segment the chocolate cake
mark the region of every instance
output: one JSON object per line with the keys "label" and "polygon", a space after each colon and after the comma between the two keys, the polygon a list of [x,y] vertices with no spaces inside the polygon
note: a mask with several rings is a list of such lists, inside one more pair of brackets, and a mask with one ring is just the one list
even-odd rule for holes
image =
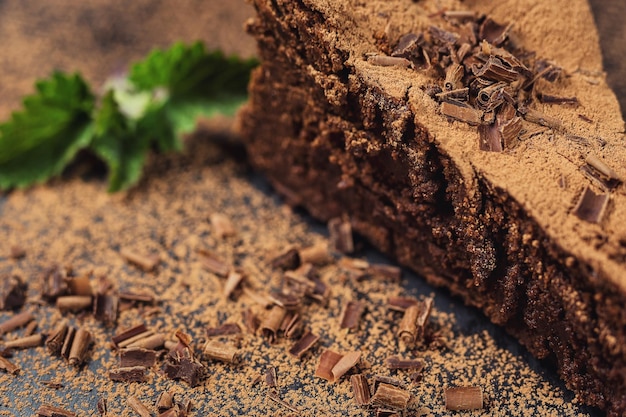
{"label": "chocolate cake", "polygon": [[562,378],[584,403],[597,406],[616,416],[626,413],[626,221],[624,125],[615,96],[605,82],[594,21],[585,0],[430,1],[392,0],[367,1],[345,0],[253,0],[259,16],[247,26],[257,40],[262,64],[253,75],[250,102],[241,114],[241,126],[252,164],[267,174],[277,190],[292,204],[302,206],[322,221],[342,217],[374,245],[435,284],[445,286],[517,337],[535,356],[554,361]]}

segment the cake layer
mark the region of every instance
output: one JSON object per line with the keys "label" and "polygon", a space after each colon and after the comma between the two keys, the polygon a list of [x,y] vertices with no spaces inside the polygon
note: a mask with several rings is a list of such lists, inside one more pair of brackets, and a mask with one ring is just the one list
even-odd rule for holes
{"label": "cake layer", "polygon": [[[256,0],[257,18],[249,28],[257,39],[263,63],[253,76],[250,102],[240,118],[252,163],[265,173],[293,205],[302,205],[322,221],[338,216],[349,217],[355,229],[384,251],[439,285],[446,286],[513,333],[536,357],[554,359],[564,380],[584,402],[607,409],[615,416],[626,412],[625,286],[626,235],[624,225],[626,201],[621,183],[606,190],[583,174],[590,155],[604,162],[616,179],[624,177],[623,125],[615,99],[603,80],[593,22],[586,2],[504,1],[486,11],[486,2],[414,2],[407,0],[375,2],[305,0],[297,2]],[[574,108],[532,101],[531,108],[560,121],[560,127],[542,129],[501,153],[480,150],[478,128],[446,117],[428,89],[443,82],[431,71],[420,71],[400,65],[388,67],[372,56],[384,57],[405,33],[423,33],[443,15],[435,3],[450,11],[471,8],[488,13],[495,20],[515,22],[510,38],[547,60],[555,60],[568,74],[555,83],[543,85],[545,95],[576,97],[581,106]],[[594,195],[607,196],[608,206],[595,224],[581,214],[581,193],[588,188]]]}

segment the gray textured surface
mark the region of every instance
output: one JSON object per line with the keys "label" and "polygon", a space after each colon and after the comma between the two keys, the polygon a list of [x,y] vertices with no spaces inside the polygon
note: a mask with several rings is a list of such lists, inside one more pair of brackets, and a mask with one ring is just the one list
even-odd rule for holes
{"label": "gray textured surface", "polygon": [[607,73],[608,82],[614,90],[620,102],[622,113],[626,117],[626,25],[623,20],[626,15],[626,1],[622,0],[590,0],[597,26],[599,27],[605,68]]}

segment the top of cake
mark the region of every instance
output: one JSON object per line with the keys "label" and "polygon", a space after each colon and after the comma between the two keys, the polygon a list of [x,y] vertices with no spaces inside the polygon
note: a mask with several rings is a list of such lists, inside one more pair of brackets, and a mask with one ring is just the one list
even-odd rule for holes
{"label": "top of cake", "polygon": [[[626,177],[626,153],[624,147],[624,125],[616,97],[606,83],[597,33],[588,3],[584,0],[530,0],[497,2],[448,0],[440,1],[383,0],[370,2],[366,5],[359,1],[305,0],[307,6],[320,11],[326,16],[328,28],[327,39],[339,50],[350,52],[346,64],[352,68],[352,74],[407,104],[416,117],[416,124],[426,127],[436,145],[453,158],[463,175],[469,197],[478,178],[483,178],[507,191],[561,247],[593,268],[592,274],[606,277],[621,289],[626,290],[625,260],[626,256],[626,200],[623,181]],[[514,103],[518,126],[511,141],[504,138],[495,146],[489,145],[489,133],[478,134],[486,118],[498,116],[498,110],[491,112],[468,102],[440,99],[447,71],[434,71],[437,63],[409,61],[402,57],[403,38],[427,44],[423,48],[428,56],[436,44],[451,33],[463,36],[463,24],[472,17],[480,25],[488,18],[497,34],[508,39],[500,45],[489,45],[478,40],[472,50],[482,49],[483,61],[474,66],[474,75],[488,65],[484,62],[490,54],[506,61],[502,56],[514,50],[513,58],[556,69],[558,75],[543,77],[550,70],[533,69],[522,82],[534,82],[524,103],[520,99]],[[457,54],[464,41],[457,39],[453,49]],[[394,141],[394,131],[387,131],[387,141]],[[455,117],[456,112],[467,108],[469,113]],[[507,89],[515,81],[506,80]],[[388,56],[393,54],[397,57],[389,61]],[[528,242],[538,238],[529,235]]]}

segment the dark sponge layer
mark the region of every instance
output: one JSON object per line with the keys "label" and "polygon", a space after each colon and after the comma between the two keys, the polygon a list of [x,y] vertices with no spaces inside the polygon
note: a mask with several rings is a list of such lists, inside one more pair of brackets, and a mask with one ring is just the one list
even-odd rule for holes
{"label": "dark sponge layer", "polygon": [[[327,17],[299,2],[256,2],[259,18],[249,28],[259,42],[263,65],[255,71],[251,87],[251,102],[240,117],[252,164],[268,176],[279,192],[292,204],[302,206],[322,221],[338,216],[349,216],[354,229],[369,239],[375,246],[425,277],[430,283],[446,287],[472,305],[481,308],[489,318],[517,337],[536,357],[554,359],[564,380],[583,402],[609,410],[612,415],[623,415],[626,409],[626,363],[619,350],[610,347],[625,343],[624,327],[626,298],[612,285],[596,278],[589,268],[559,247],[505,190],[479,176],[472,196],[468,195],[455,162],[442,151],[408,105],[371,84],[344,63],[349,52],[333,48],[319,33]],[[609,338],[601,336],[604,328],[617,337]]]}

